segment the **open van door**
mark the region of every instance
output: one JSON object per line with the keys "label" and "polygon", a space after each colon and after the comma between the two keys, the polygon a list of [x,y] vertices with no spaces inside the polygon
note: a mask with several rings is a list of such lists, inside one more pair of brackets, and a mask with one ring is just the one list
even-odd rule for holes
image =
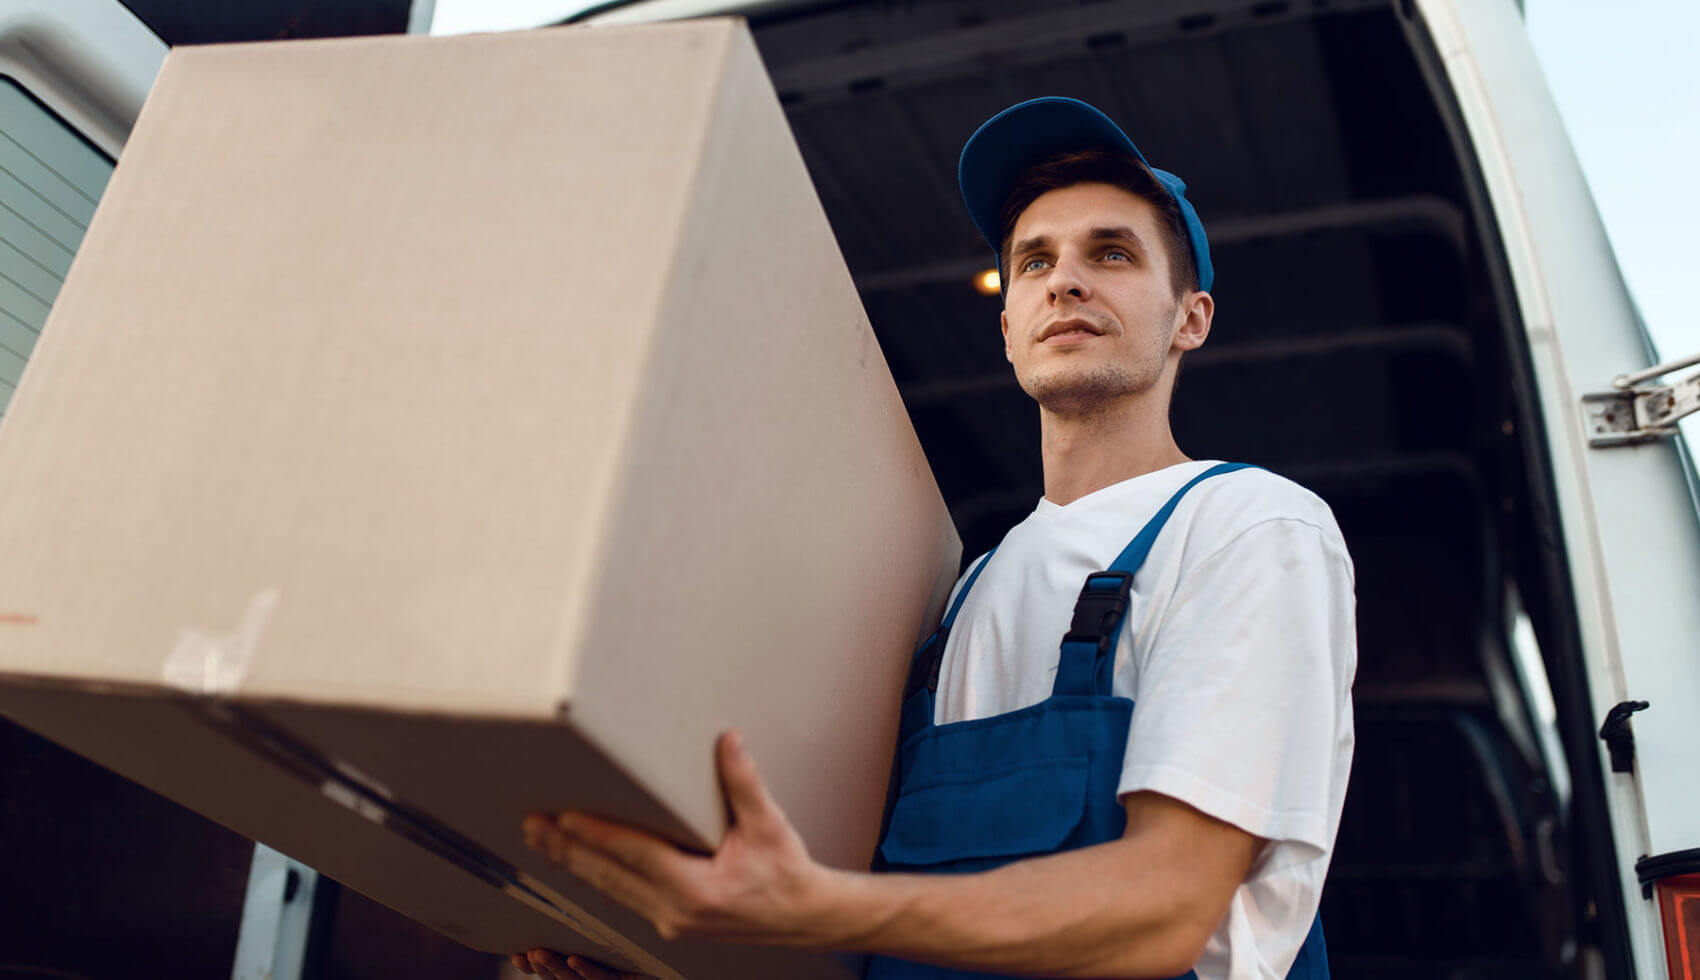
{"label": "open van door", "polygon": [[[1530,470],[1550,472],[1557,536],[1547,547],[1566,567],[1579,633],[1576,652],[1597,737],[1584,767],[1600,771],[1599,793],[1578,780],[1578,810],[1613,840],[1633,975],[1690,979],[1700,967],[1696,922],[1671,919],[1663,935],[1658,898],[1674,899],[1671,877],[1700,870],[1700,631],[1700,535],[1692,461],[1673,432],[1636,431],[1623,414],[1624,395],[1613,379],[1645,372],[1652,353],[1513,0],[1418,0],[1399,4],[1402,23],[1423,59],[1438,101],[1457,110],[1448,123],[1460,156],[1477,167],[1477,208],[1497,225],[1498,291],[1505,319],[1524,330],[1534,390],[1521,393],[1546,431],[1524,443],[1550,459]],[[1694,398],[1689,379],[1672,387],[1673,398]],[[1615,914],[1602,906],[1599,918],[1609,934]]]}
{"label": "open van door", "polygon": [[165,55],[166,46],[117,0],[53,0],[11,3],[0,9],[0,358],[0,413],[9,401],[118,156]]}

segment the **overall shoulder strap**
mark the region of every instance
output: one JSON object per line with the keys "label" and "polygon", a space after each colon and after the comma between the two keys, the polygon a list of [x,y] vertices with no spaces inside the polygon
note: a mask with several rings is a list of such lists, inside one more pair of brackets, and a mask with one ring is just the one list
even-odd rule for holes
{"label": "overall shoulder strap", "polygon": [[1222,463],[1208,469],[1182,486],[1148,522],[1109,567],[1108,571],[1134,573],[1142,567],[1157,537],[1184,497],[1193,487],[1212,477],[1244,469],[1253,468],[1251,464],[1237,463]]}
{"label": "overall shoulder strap", "polygon": [[974,567],[959,589],[950,607],[941,622],[941,631],[948,631],[956,618],[969,592],[994,555],[998,546],[994,546]]}
{"label": "overall shoulder strap", "polygon": [[1063,639],[1053,694],[1109,694],[1115,650],[1130,599],[1133,576],[1144,565],[1153,544],[1184,496],[1202,480],[1247,468],[1251,465],[1222,463],[1212,467],[1185,484],[1160,508],[1106,570],[1088,575],[1076,603],[1070,628]]}
{"label": "overall shoulder strap", "polygon": [[903,697],[906,703],[912,694],[924,687],[929,693],[936,692],[943,653],[952,626],[969,592],[997,550],[995,545],[974,567],[958,589],[938,628],[917,650],[905,686]]}

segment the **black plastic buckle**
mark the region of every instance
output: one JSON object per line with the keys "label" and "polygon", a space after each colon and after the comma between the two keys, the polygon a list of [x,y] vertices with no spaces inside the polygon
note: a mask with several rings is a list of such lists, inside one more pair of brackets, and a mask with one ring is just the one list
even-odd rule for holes
{"label": "black plastic buckle", "polygon": [[906,680],[903,695],[905,701],[923,687],[935,694],[938,684],[943,652],[949,633],[948,627],[940,626],[921,646],[913,656],[910,671]]}
{"label": "black plastic buckle", "polygon": [[1114,644],[1119,626],[1129,606],[1133,575],[1127,572],[1101,571],[1088,576],[1077,601],[1069,631],[1065,634],[1064,642],[1090,642],[1101,652]]}

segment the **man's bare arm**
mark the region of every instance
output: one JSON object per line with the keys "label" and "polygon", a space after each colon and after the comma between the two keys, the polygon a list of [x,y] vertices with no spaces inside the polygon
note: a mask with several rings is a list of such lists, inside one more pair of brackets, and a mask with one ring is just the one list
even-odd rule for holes
{"label": "man's bare arm", "polygon": [[753,761],[733,734],[718,745],[720,772],[735,819],[717,853],[706,857],[690,854],[647,834],[580,814],[527,819],[527,841],[575,873],[650,919],[663,936],[882,954],[962,969],[1061,977],[1167,977],[1190,970],[1264,842],[1248,833],[1158,793],[1137,793],[1127,797],[1128,824],[1123,838],[1088,848],[1026,860],[974,875],[876,874],[829,869],[813,861],[760,780]]}

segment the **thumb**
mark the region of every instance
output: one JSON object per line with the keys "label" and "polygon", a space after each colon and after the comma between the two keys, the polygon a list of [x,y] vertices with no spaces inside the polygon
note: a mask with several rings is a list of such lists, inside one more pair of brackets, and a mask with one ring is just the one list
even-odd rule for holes
{"label": "thumb", "polygon": [[730,808],[734,825],[743,825],[750,829],[759,829],[775,820],[783,821],[783,816],[777,805],[772,799],[742,738],[735,730],[721,735],[717,746],[718,766],[723,790]]}

